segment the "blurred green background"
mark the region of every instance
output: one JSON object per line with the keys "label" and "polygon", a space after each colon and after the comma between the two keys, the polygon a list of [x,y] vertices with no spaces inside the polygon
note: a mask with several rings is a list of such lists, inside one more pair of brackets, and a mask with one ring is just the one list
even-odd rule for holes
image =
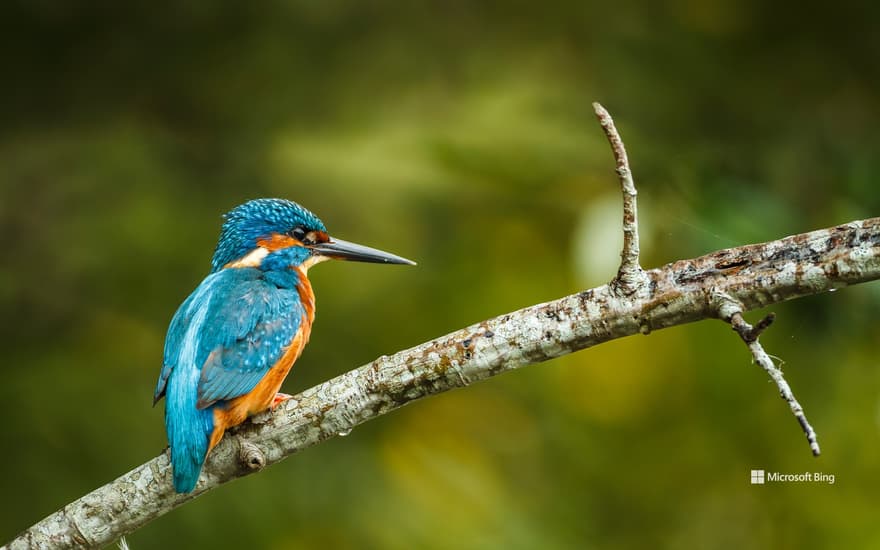
{"label": "blurred green background", "polygon": [[[602,284],[615,273],[620,240],[618,194],[612,158],[589,105],[598,99],[612,112],[626,141],[640,193],[645,267],[880,214],[880,10],[876,2],[841,2],[815,9],[756,1],[590,2],[337,1],[242,3],[4,2],[0,11],[0,240],[0,303],[6,354],[0,380],[4,447],[0,539],[5,540],[70,501],[155,456],[166,445],[161,408],[150,408],[168,321],[178,305],[206,274],[223,212],[251,197],[276,196],[297,200],[320,215],[334,234],[417,259],[414,270],[349,264],[322,265],[312,272],[319,312],[311,343],[284,388],[294,393],[375,358],[498,314]],[[877,500],[880,489],[879,283],[775,306],[779,320],[762,340],[785,364],[787,376],[819,434],[825,455],[816,460],[775,388],[726,325],[705,322],[618,341],[412,405],[250,477],[223,487],[150,524],[129,538],[133,549],[148,548],[774,548],[880,548]],[[749,469],[835,473],[837,483],[749,485]]]}

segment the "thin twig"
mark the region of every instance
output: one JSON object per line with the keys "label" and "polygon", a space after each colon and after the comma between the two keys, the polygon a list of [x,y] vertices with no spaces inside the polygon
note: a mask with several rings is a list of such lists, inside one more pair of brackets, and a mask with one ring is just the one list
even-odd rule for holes
{"label": "thin twig", "polygon": [[593,106],[597,118],[610,144],[616,163],[616,171],[620,182],[623,198],[623,226],[624,240],[621,256],[621,263],[618,273],[613,282],[613,286],[621,290],[624,295],[630,295],[644,289],[647,279],[640,265],[639,258],[640,251],[639,244],[637,202],[637,194],[624,144],[614,124],[612,117],[600,103],[594,101]]}
{"label": "thin twig", "polygon": [[807,439],[813,455],[817,457],[821,454],[816,432],[808,421],[802,407],[795,397],[781,370],[773,362],[758,339],[761,333],[773,323],[776,314],[770,313],[754,326],[750,325],[743,317],[743,306],[728,296],[722,296],[722,304],[719,308],[719,315],[731,325],[751,351],[754,362],[763,368],[777,385],[781,396],[788,404],[791,410],[801,427]]}

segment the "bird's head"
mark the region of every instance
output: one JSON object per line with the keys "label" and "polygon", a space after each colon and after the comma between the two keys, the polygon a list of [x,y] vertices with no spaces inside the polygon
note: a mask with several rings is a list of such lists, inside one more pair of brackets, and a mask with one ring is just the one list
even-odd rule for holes
{"label": "bird's head", "polygon": [[340,259],[365,262],[416,265],[412,261],[386,252],[330,237],[322,221],[314,213],[291,201],[280,199],[254,199],[237,207],[226,214],[220,237],[212,262],[212,271],[216,272],[225,267],[263,267],[276,268],[299,267],[304,270],[321,261],[328,259]]}

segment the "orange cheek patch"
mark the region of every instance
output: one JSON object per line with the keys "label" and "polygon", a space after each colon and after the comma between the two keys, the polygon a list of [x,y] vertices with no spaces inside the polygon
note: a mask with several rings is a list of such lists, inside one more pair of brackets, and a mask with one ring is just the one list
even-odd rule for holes
{"label": "orange cheek patch", "polygon": [[257,244],[261,247],[270,251],[274,251],[295,246],[302,246],[302,243],[298,240],[288,235],[274,233],[268,238],[258,239]]}

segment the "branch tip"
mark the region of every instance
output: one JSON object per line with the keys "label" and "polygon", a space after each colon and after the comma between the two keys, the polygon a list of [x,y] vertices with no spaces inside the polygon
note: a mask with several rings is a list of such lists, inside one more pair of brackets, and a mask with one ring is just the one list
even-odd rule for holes
{"label": "branch tip", "polygon": [[755,340],[757,340],[761,333],[762,333],[775,321],[776,317],[775,313],[771,312],[759,321],[752,329],[750,336]]}
{"label": "branch tip", "polygon": [[612,281],[612,286],[624,295],[630,295],[648,287],[648,279],[639,262],[639,241],[636,190],[629,165],[626,149],[612,118],[606,109],[597,102],[592,102],[593,109],[610,145],[615,159],[617,176],[620,182],[623,198],[623,225],[624,241],[621,253],[621,262],[617,275]]}

